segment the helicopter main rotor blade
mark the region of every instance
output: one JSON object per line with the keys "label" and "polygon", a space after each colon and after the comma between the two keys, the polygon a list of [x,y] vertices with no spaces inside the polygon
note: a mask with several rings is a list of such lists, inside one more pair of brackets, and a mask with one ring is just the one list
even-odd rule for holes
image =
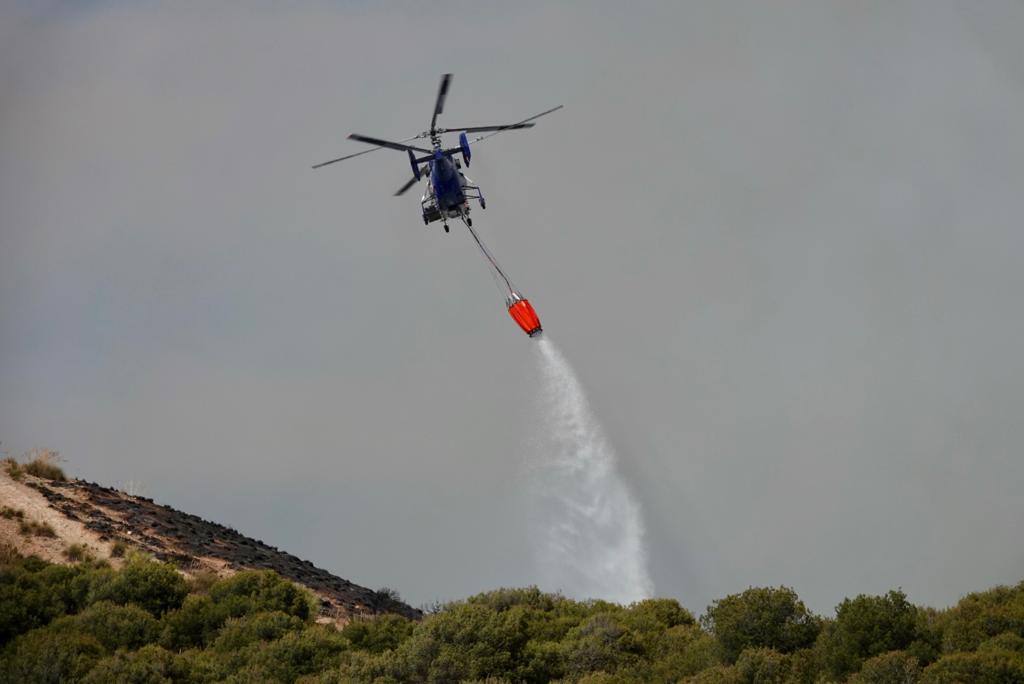
{"label": "helicopter main rotor blade", "polygon": [[529,128],[534,126],[536,124],[521,122],[513,124],[490,126],[460,127],[453,127],[445,130],[453,132],[460,131],[469,133],[472,132],[498,131]]}
{"label": "helicopter main rotor blade", "polygon": [[452,77],[452,73],[447,73],[442,76],[431,122],[430,130],[433,131],[436,127],[436,121],[439,114],[443,113],[445,101]]}
{"label": "helicopter main rotor blade", "polygon": [[409,180],[394,193],[394,196],[401,196],[406,192],[414,185],[419,181],[415,176],[411,176]]}
{"label": "helicopter main rotor blade", "polygon": [[503,131],[512,128],[526,128],[520,125],[525,124],[546,115],[562,109],[565,105],[558,105],[558,106],[522,120],[516,124],[501,128],[485,135],[477,137],[470,141],[473,143],[481,141],[494,136]]}
{"label": "helicopter main rotor blade", "polygon": [[[317,169],[327,165],[342,161],[377,151],[384,148],[379,146],[351,154],[314,165],[312,168]],[[420,134],[398,141],[400,143],[404,143],[423,138],[424,134]]]}
{"label": "helicopter main rotor blade", "polygon": [[383,149],[382,147],[376,147],[338,158],[317,164],[312,167],[314,169],[318,169],[327,165],[346,160]]}
{"label": "helicopter main rotor blade", "polygon": [[431,150],[386,140],[358,134],[350,134],[348,138],[362,142],[400,151],[406,151],[410,150],[420,152],[427,154],[432,154]]}

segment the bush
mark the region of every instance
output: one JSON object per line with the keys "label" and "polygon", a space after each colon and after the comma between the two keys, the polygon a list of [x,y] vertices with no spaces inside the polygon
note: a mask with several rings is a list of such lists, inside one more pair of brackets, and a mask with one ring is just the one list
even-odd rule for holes
{"label": "bush", "polygon": [[79,562],[85,560],[92,560],[93,556],[88,547],[82,544],[73,544],[64,549],[64,555],[66,559],[72,562]]}
{"label": "bush", "polygon": [[211,650],[188,649],[174,654],[171,670],[172,679],[176,682],[215,682],[222,678],[220,674],[220,666],[216,656]]}
{"label": "bush", "polygon": [[7,519],[12,519],[23,520],[25,516],[23,509],[17,509],[4,505],[0,510],[0,517]]}
{"label": "bush", "polygon": [[253,612],[268,611],[280,611],[304,620],[310,619],[314,613],[314,599],[308,591],[269,570],[263,571],[244,571],[219,581],[210,587],[209,595],[214,602],[231,606],[233,617]]}
{"label": "bush", "polygon": [[172,612],[163,618],[164,629],[161,639],[161,645],[173,651],[192,647],[202,647],[215,638],[217,632],[230,616],[225,606],[218,606],[207,596],[190,594],[185,599],[180,609]]}
{"label": "bush", "polygon": [[493,676],[507,676],[518,681],[526,678],[518,673],[517,666],[525,667],[524,648],[528,640],[526,615],[528,611],[524,606],[518,606],[499,612],[479,602],[451,603],[447,609],[425,620],[415,627],[412,635],[392,651],[375,660],[357,663],[348,670],[363,678],[387,677],[399,681],[456,681],[482,679]]}
{"label": "bush", "polygon": [[687,684],[738,684],[739,680],[735,668],[719,665],[701,671],[696,675],[685,680]]}
{"label": "bush", "polygon": [[719,664],[718,646],[714,638],[695,625],[680,625],[668,629],[649,654],[652,661],[650,666],[648,679],[652,681],[669,681],[674,682],[693,675]]}
{"label": "bush", "polygon": [[107,684],[113,682],[124,684],[169,684],[174,681],[174,654],[156,645],[147,645],[134,652],[120,651],[110,657],[98,661],[82,682],[86,684]]}
{"label": "bush", "polygon": [[29,520],[21,520],[19,524],[19,533],[24,536],[37,536],[51,538],[57,537],[56,532],[52,526],[48,523]]}
{"label": "bush", "polygon": [[1016,652],[1024,655],[1024,638],[1013,632],[1006,632],[984,642],[978,647],[978,651],[1007,651]]}
{"label": "bush", "polygon": [[0,569],[0,643],[7,643],[16,636],[32,629],[46,625],[53,619],[71,613],[76,613],[85,606],[91,570],[82,566],[68,566],[50,565],[34,557],[20,558]]}
{"label": "bush", "polygon": [[9,457],[5,457],[2,461],[3,468],[12,479],[16,481],[22,480],[24,475],[24,470],[20,464],[13,458]]}
{"label": "bush", "polygon": [[27,461],[22,467],[25,472],[36,477],[57,481],[65,481],[66,477],[62,469],[55,464],[59,459],[59,453],[55,451],[47,449],[34,449],[26,455]]}
{"label": "bush", "polygon": [[189,582],[191,593],[206,594],[221,578],[214,571],[201,568],[193,572]]}
{"label": "bush", "polygon": [[109,654],[120,649],[134,650],[156,641],[160,632],[159,623],[150,613],[134,605],[122,606],[103,601],[95,604],[78,614],[59,618],[46,628],[58,634],[80,633],[94,637]]}
{"label": "bush", "polygon": [[623,618],[628,625],[635,629],[647,631],[655,630],[659,631],[681,625],[695,625],[696,621],[693,615],[679,604],[675,599],[647,599],[638,602],[629,607],[624,613]]}
{"label": "bush", "polygon": [[905,652],[894,651],[871,658],[865,661],[860,671],[849,678],[850,684],[916,684],[920,679],[922,670],[916,657]]}
{"label": "bush", "polygon": [[299,677],[337,667],[341,664],[341,655],[348,646],[348,642],[334,628],[320,625],[310,625],[304,630],[287,632],[279,639],[265,643],[254,643],[239,652],[234,660],[241,665],[240,670],[250,669],[261,674],[258,678],[248,677],[238,677],[229,681],[249,682],[254,681],[272,681],[293,682]]}
{"label": "bush", "polygon": [[161,642],[168,649],[179,649],[210,644],[228,618],[239,618],[253,613],[278,611],[307,623],[312,616],[312,598],[308,592],[271,571],[245,571],[215,582],[205,595],[193,594],[189,595],[179,610],[167,616],[164,622],[166,626]]}
{"label": "bush", "polygon": [[298,618],[279,611],[255,613],[241,618],[229,618],[218,633],[211,647],[216,651],[226,653],[236,652],[253,643],[273,641],[280,638],[289,632],[300,631],[306,626],[305,622]]}
{"label": "bush", "polygon": [[0,546],[0,566],[17,564],[23,557],[16,547],[7,543],[2,543]]}
{"label": "bush", "polygon": [[959,684],[965,682],[984,684],[998,684],[1014,682],[1024,682],[1024,657],[1019,652],[999,650],[987,650],[975,652],[963,652],[946,655],[925,669],[919,681],[923,684]]}
{"label": "bush", "polygon": [[8,649],[0,681],[21,682],[67,682],[80,681],[104,654],[102,646],[94,637],[80,633],[59,634],[47,629],[40,629],[19,637]]}
{"label": "bush", "polygon": [[973,650],[988,639],[1008,631],[1024,637],[1024,581],[1013,587],[999,586],[987,591],[969,594],[959,601],[957,605],[946,613],[944,620],[943,650],[947,652]]}
{"label": "bush", "polygon": [[118,558],[124,557],[128,548],[127,544],[124,542],[119,540],[114,542],[111,548],[110,553],[111,557]]}
{"label": "bush", "polygon": [[119,571],[108,571],[96,577],[89,591],[89,602],[108,601],[118,604],[137,604],[157,617],[169,611],[180,607],[188,592],[188,586],[184,578],[170,565],[141,558],[133,558]]}
{"label": "bush", "polygon": [[825,662],[833,677],[840,679],[858,670],[864,660],[891,651],[904,650],[914,642],[918,635],[918,619],[916,607],[909,603],[903,591],[891,591],[884,596],[874,596],[860,595],[853,599],[846,599],[836,608],[836,621],[828,626],[822,636]]}
{"label": "bush", "polygon": [[789,661],[787,656],[772,649],[764,648],[751,648],[743,651],[737,660],[734,669],[738,682],[756,684],[781,684],[786,680],[789,669]]}
{"label": "bush", "polygon": [[612,672],[620,668],[632,666],[638,662],[637,657],[642,651],[634,635],[615,614],[606,612],[592,616],[581,623],[579,627],[569,633],[568,638],[562,642],[566,645],[566,668],[569,673],[579,675],[589,672],[598,671]]}
{"label": "bush", "polygon": [[[567,602],[568,600],[557,594],[544,593],[534,586],[526,588],[503,588],[483,593],[471,597],[464,603],[484,605],[497,612],[502,612],[517,606],[522,606],[544,611],[550,611],[555,610],[558,604]],[[449,606],[442,605],[436,606],[435,612],[440,612]]]}
{"label": "bush", "polygon": [[397,648],[400,644],[411,636],[414,628],[413,622],[399,615],[393,614],[386,614],[374,618],[353,620],[341,630],[341,634],[349,640],[355,648],[377,654]]}
{"label": "bush", "polygon": [[786,654],[812,645],[821,630],[821,621],[808,610],[792,589],[785,587],[774,588],[751,588],[739,594],[730,595],[713,603],[701,619],[701,623],[715,636],[721,646],[724,660],[728,663],[734,663],[743,650],[753,647],[769,648]]}

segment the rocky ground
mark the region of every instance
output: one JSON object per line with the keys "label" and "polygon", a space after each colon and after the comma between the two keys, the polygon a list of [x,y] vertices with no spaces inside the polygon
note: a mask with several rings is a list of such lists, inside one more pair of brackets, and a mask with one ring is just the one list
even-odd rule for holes
{"label": "rocky ground", "polygon": [[0,506],[22,511],[25,519],[50,525],[56,535],[52,537],[20,533],[18,518],[0,518],[0,542],[12,544],[23,553],[33,553],[53,562],[70,562],[66,556],[67,547],[74,544],[86,547],[91,555],[119,563],[115,556],[124,548],[137,549],[174,564],[186,574],[208,571],[224,576],[243,569],[270,569],[287,578],[310,589],[320,597],[322,618],[346,623],[352,617],[394,612],[410,617],[420,617],[419,611],[386,595],[352,583],[293,555],[258,540],[251,539],[232,529],[139,496],[134,496],[84,480],[52,481],[24,474],[18,482],[0,470]]}

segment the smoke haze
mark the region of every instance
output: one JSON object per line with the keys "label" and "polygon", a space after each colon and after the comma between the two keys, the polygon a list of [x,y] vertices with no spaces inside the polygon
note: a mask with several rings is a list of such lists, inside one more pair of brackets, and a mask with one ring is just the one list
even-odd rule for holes
{"label": "smoke haze", "polygon": [[918,604],[947,605],[965,592],[1023,578],[1024,293],[1024,4],[1013,0],[588,2],[166,2],[0,2],[0,439],[11,454],[46,445],[67,456],[67,470],[103,483],[134,480],[154,499],[237,528],[363,585],[395,587],[413,606],[499,587],[543,584],[522,504],[524,439],[547,428],[536,423],[538,348],[509,320],[471,238],[421,224],[417,191],[390,197],[411,172],[406,157],[386,150],[312,172],[314,163],[361,150],[349,132],[401,139],[428,127],[440,73],[455,73],[440,126],[504,124],[565,103],[528,131],[503,133],[474,147],[470,174],[488,199],[473,221],[585,381],[588,401],[622,457],[617,468],[642,506],[649,574],[657,591],[700,613],[712,600],[753,585],[790,585],[817,612],[829,613],[844,597],[902,587]]}

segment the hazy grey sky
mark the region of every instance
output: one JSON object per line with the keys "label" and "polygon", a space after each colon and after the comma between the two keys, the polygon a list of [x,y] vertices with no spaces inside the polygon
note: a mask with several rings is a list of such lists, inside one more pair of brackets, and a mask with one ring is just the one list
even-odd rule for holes
{"label": "hazy grey sky", "polygon": [[1024,578],[1024,419],[1022,216],[1024,212],[1024,6],[1014,2],[928,2],[494,3],[5,3],[0,13],[0,440],[14,453],[42,444],[64,452],[71,472],[107,484],[139,481],[156,500],[223,522],[371,587],[392,586],[413,604],[538,581],[525,525],[522,459],[531,434],[535,388],[529,340],[514,326],[465,230],[422,226],[416,194],[389,196],[408,176],[407,160],[389,150],[314,172],[309,165],[359,148],[348,132],[403,138],[427,127],[440,73],[456,73],[442,122],[451,126],[514,121],[563,102],[567,107],[529,131],[505,133],[476,147],[470,172],[489,199],[476,224],[579,372],[644,510],[655,588],[700,613],[710,600],[752,585],[788,584],[821,613],[848,595],[903,587],[913,601],[945,606],[967,591]]}

